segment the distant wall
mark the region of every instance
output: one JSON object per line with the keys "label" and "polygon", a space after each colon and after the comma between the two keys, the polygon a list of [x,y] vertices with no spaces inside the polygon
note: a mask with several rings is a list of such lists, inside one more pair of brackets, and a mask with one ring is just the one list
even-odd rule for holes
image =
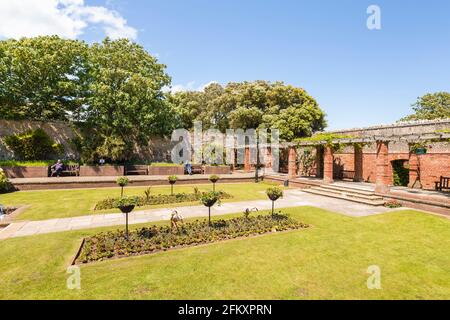
{"label": "distant wall", "polygon": [[[10,160],[14,159],[14,155],[12,151],[8,149],[3,141],[4,137],[39,128],[43,129],[57,143],[63,144],[65,151],[65,158],[78,158],[79,156],[77,152],[71,145],[71,140],[76,137],[76,131],[70,124],[63,122],[48,122],[26,121],[18,121],[0,120],[0,160]],[[170,157],[171,151],[176,144],[172,142],[168,138],[156,137],[149,137],[149,146],[144,148],[135,147],[135,153],[137,158],[144,161],[153,162],[159,162],[170,161]]]}

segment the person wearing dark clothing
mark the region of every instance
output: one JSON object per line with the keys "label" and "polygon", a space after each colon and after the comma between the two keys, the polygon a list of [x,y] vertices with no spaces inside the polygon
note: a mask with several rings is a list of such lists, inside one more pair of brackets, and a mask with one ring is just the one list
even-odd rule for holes
{"label": "person wearing dark clothing", "polygon": [[58,160],[56,164],[55,164],[51,167],[52,171],[52,176],[57,175],[55,176],[60,177],[62,172],[64,168],[64,166],[60,159]]}

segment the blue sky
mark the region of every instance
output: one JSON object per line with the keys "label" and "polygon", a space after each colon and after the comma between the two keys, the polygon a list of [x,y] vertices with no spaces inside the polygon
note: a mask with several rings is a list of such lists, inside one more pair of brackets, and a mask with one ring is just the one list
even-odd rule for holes
{"label": "blue sky", "polygon": [[[395,0],[386,1],[344,0],[289,1],[247,0],[208,1],[204,0],[86,0],[82,5],[104,7],[119,14],[126,20],[127,26],[136,29],[136,40],[168,66],[167,72],[172,76],[173,84],[179,87],[198,88],[212,80],[225,84],[231,81],[255,80],[260,79],[273,81],[280,80],[296,86],[302,87],[315,97],[328,116],[329,129],[333,129],[392,123],[411,112],[410,104],[426,92],[449,91],[450,75],[450,1],[442,0],[417,1]],[[367,8],[371,3],[381,7],[382,30],[368,30],[366,26]],[[90,41],[99,40],[104,36],[104,30],[93,24],[76,37]]]}

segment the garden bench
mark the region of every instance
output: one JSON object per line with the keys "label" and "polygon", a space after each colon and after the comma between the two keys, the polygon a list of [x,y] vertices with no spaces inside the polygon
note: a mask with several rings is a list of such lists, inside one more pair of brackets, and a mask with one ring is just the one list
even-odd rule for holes
{"label": "garden bench", "polygon": [[439,181],[434,183],[436,184],[436,190],[439,191],[450,190],[450,177],[445,177],[441,176]]}
{"label": "garden bench", "polygon": [[[63,167],[63,171],[61,172],[61,176],[79,176],[80,174],[80,165],[78,164],[75,164],[71,165],[64,165]],[[50,169],[51,171],[51,177],[55,177],[54,176],[56,172],[54,169]]]}
{"label": "garden bench", "polygon": [[203,165],[199,164],[192,164],[192,174],[203,174],[204,170]]}
{"label": "garden bench", "polygon": [[125,175],[148,175],[148,166],[146,165],[129,165],[125,167]]}

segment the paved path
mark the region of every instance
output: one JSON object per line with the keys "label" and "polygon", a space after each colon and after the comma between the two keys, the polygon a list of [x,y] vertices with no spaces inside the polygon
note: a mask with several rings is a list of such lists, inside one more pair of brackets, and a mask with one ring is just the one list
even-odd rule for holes
{"label": "paved path", "polygon": [[[51,220],[20,222],[13,223],[4,229],[0,231],[0,240],[9,238],[29,236],[33,235],[103,227],[112,226],[121,226],[126,222],[123,213],[113,214],[93,215],[69,218],[51,219]],[[313,206],[355,217],[364,216],[387,212],[393,210],[382,207],[376,207],[365,205],[343,200],[314,195],[305,193],[299,190],[286,190],[284,198],[276,201],[276,209],[303,206]],[[208,211],[206,207],[202,206],[187,206],[183,207],[136,211],[129,215],[129,224],[136,224],[169,220],[171,212],[175,208],[184,218],[201,217],[208,216]],[[223,203],[220,207],[215,205],[212,209],[212,215],[219,215],[242,212],[247,208],[252,208],[256,207],[260,210],[264,210],[271,209],[271,202],[267,200],[257,200],[255,201],[235,202]]]}

